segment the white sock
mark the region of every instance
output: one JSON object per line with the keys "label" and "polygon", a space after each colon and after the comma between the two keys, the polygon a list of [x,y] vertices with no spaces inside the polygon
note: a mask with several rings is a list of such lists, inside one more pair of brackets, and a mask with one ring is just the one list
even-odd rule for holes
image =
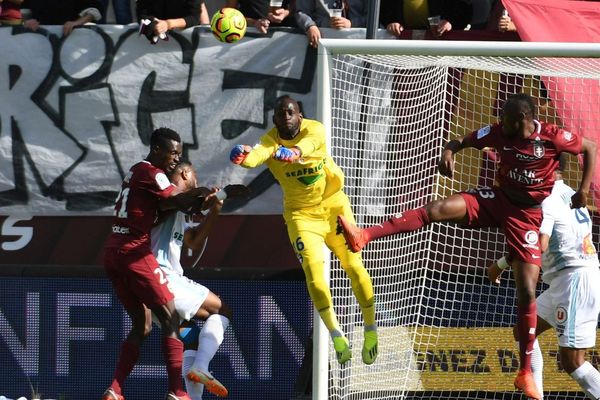
{"label": "white sock", "polygon": [[[534,381],[537,387],[543,398],[543,355],[540,347],[537,338],[536,338],[533,345],[531,357],[531,364]],[[516,344],[516,348],[519,349],[519,343],[517,340]]]}
{"label": "white sock", "polygon": [[593,367],[593,365],[586,361],[578,368],[570,374],[573,379],[577,382],[584,391],[586,395],[589,399],[597,400],[600,399],[600,372]]}
{"label": "white sock", "polygon": [[208,371],[208,365],[216,353],[223,340],[225,331],[229,324],[229,320],[227,317],[217,314],[213,314],[205,321],[199,335],[198,344],[198,349],[193,366],[194,368]]}
{"label": "white sock", "polygon": [[185,383],[187,392],[192,400],[202,400],[204,385],[196,383],[190,380],[186,376],[191,368],[196,358],[197,350],[185,350],[183,354],[183,358],[182,373]]}

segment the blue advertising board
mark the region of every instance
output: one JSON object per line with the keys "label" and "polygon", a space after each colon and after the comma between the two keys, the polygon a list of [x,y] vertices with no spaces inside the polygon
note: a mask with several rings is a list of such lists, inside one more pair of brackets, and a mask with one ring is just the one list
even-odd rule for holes
{"label": "blue advertising board", "polygon": [[[129,331],[130,323],[108,280],[100,278],[55,278],[1,277],[0,282],[0,355],[0,395],[15,399],[22,396],[31,399],[31,388],[36,389],[44,399],[78,400],[99,398],[111,380],[121,343]],[[309,342],[312,326],[312,307],[303,281],[207,281],[206,285],[229,305],[234,315],[232,323],[225,336],[224,342],[210,365],[212,373],[229,388],[231,399],[285,399],[293,397],[297,376]],[[166,373],[160,348],[160,331],[156,327],[142,347],[140,361],[124,386],[127,400],[163,399],[167,389]],[[207,393],[206,398],[215,397]]]}

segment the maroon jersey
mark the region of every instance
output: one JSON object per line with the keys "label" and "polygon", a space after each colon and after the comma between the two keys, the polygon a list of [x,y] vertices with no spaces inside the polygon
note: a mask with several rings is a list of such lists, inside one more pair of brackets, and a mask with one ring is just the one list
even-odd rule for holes
{"label": "maroon jersey", "polygon": [[107,248],[137,249],[151,252],[150,239],[150,232],[156,220],[159,200],[169,197],[175,188],[170,182],[162,170],[144,160],[132,166],[123,182],[121,190],[115,204],[112,232],[106,245]]}
{"label": "maroon jersey", "polygon": [[502,134],[502,123],[484,127],[471,133],[469,137],[471,146],[480,149],[487,147],[494,147],[500,156],[497,178],[500,188],[512,201],[525,206],[539,205],[551,192],[554,181],[554,172],[558,166],[560,152],[566,152],[576,155],[581,152],[583,138],[577,134],[566,131],[552,124],[542,123],[534,120],[536,129],[527,139],[517,138],[511,139]]}

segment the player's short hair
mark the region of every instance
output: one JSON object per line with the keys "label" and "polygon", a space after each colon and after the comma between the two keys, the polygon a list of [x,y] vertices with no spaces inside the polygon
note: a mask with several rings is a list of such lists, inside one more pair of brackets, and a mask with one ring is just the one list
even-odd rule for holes
{"label": "player's short hair", "polygon": [[164,149],[168,147],[169,141],[173,140],[181,144],[181,138],[179,134],[175,131],[170,128],[162,127],[155,129],[152,133],[150,143],[151,147],[157,146]]}
{"label": "player's short hair", "polygon": [[170,177],[175,175],[179,173],[186,168],[192,168],[192,164],[188,161],[187,161],[183,160],[185,161],[180,161],[176,166],[168,175]]}
{"label": "player's short hair", "polygon": [[283,95],[276,98],[274,108],[276,108],[280,107],[282,103],[286,100],[287,100],[291,101],[295,103],[298,109],[301,114],[305,115],[303,107],[303,103],[286,94],[287,95]]}
{"label": "player's short hair", "polygon": [[536,109],[535,104],[533,98],[529,95],[525,93],[518,93],[510,95],[507,99],[505,103],[514,103],[518,105],[520,110],[521,110],[527,114],[529,114],[533,119],[536,115]]}
{"label": "player's short hair", "polygon": [[275,103],[275,108],[276,108],[280,107],[283,102],[286,101],[290,101],[294,103],[299,110],[300,108],[298,103],[295,99],[290,96],[286,94],[287,95],[283,95],[276,98]]}

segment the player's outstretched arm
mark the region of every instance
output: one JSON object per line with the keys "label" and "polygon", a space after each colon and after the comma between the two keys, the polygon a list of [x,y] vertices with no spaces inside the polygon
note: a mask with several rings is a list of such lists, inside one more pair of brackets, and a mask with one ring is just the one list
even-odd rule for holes
{"label": "player's outstretched arm", "polygon": [[184,235],[184,242],[187,247],[193,250],[199,250],[203,249],[209,234],[222,208],[224,200],[234,198],[243,198],[248,197],[250,193],[250,189],[244,185],[238,184],[231,184],[222,189],[214,188],[206,197],[202,205],[201,209],[209,209],[208,213],[201,223],[195,227],[187,229]]}
{"label": "player's outstretched arm", "polygon": [[273,155],[273,158],[280,161],[291,163],[295,162],[299,160],[302,154],[301,150],[297,147],[293,147],[289,148],[282,146],[280,146]]}
{"label": "player's outstretched arm", "polygon": [[230,153],[230,161],[235,164],[239,165],[242,164],[245,159],[252,149],[250,146],[246,145],[237,145],[232,148],[232,149]]}
{"label": "player's outstretched arm", "polygon": [[438,170],[441,175],[451,178],[453,177],[455,167],[454,154],[467,147],[470,147],[469,143],[468,136],[466,136],[459,138],[450,140],[446,145],[443,150],[442,155],[438,164]]}
{"label": "player's outstretched arm", "polygon": [[213,204],[208,213],[201,223],[197,226],[186,229],[184,236],[184,244],[189,248],[193,250],[202,250],[208,237],[221,210],[224,201],[219,200]]}
{"label": "player's outstretched arm", "polygon": [[210,189],[203,187],[199,187],[183,192],[176,188],[171,194],[171,196],[159,202],[159,209],[162,211],[176,209],[180,211],[187,212],[190,208],[195,206],[195,205],[204,203],[205,198],[210,194]]}
{"label": "player's outstretched arm", "polygon": [[571,197],[571,208],[577,208],[586,207],[587,203],[587,198],[592,180],[592,177],[595,167],[597,146],[595,142],[587,138],[583,138],[582,145],[582,153],[584,154],[582,179],[579,187],[576,193]]}

